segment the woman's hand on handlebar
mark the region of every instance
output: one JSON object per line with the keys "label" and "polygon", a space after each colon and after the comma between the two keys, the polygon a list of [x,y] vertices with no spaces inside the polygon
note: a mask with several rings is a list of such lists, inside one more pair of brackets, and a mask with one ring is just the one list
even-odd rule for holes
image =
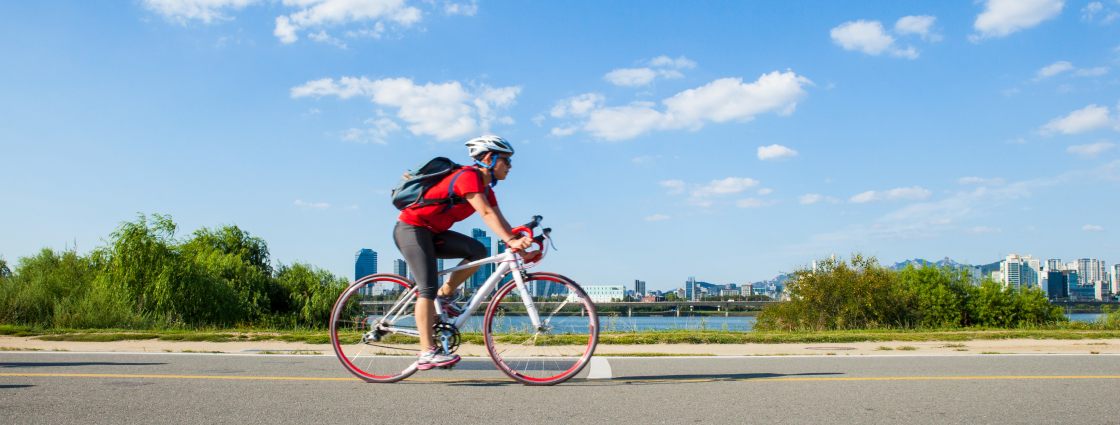
{"label": "woman's hand on handlebar", "polygon": [[517,237],[509,241],[507,245],[509,248],[523,251],[532,246],[533,242],[531,238],[525,237]]}

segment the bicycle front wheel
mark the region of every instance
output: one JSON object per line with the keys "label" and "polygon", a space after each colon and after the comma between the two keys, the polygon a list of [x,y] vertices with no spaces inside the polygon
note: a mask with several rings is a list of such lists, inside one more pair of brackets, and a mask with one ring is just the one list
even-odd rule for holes
{"label": "bicycle front wheel", "polygon": [[[578,374],[589,362],[598,343],[599,325],[594,304],[578,284],[563,276],[551,273],[532,273],[525,281],[527,293],[522,293],[513,280],[498,290],[492,298],[484,319],[484,339],[489,353],[497,368],[516,381],[529,385],[554,385],[565,381]],[[542,325],[534,328],[521,297],[532,296]]]}
{"label": "bicycle front wheel", "polygon": [[359,378],[369,382],[388,383],[405,379],[416,371],[417,353],[421,351],[414,314],[416,295],[413,283],[404,277],[391,274],[374,274],[358,280],[343,293],[335,304],[330,321],[330,336],[335,353],[345,368]]}

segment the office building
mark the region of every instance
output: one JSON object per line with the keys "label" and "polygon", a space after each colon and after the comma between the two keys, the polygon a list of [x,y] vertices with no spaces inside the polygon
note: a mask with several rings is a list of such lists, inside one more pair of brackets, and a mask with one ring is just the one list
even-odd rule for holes
{"label": "office building", "polygon": [[[584,286],[583,289],[593,303],[620,301],[625,297],[626,291],[626,286]],[[575,294],[568,294],[568,301],[575,301]]]}
{"label": "office building", "polygon": [[[495,269],[495,264],[487,264],[481,266],[468,280],[469,284],[467,288],[473,290],[482,286],[493,273]],[[486,232],[481,229],[476,228],[472,230],[472,237],[484,245],[486,249],[486,255],[490,257],[492,250],[492,246],[491,239]]]}
{"label": "office building", "polygon": [[404,259],[398,259],[394,260],[392,273],[398,275],[398,276],[409,277],[410,274],[408,269],[407,264]]}
{"label": "office building", "polygon": [[[1000,264],[999,281],[1003,283],[1005,287],[1010,287],[1016,289],[1022,289],[1039,286],[1041,282],[1041,274],[1042,268],[1039,259],[1034,259],[1030,255],[1024,256],[1009,254],[1005,258]],[[993,280],[996,280],[997,275],[993,272]]]}
{"label": "office building", "polygon": [[[507,246],[504,241],[499,240],[497,244],[497,254],[502,254],[507,250]],[[509,282],[513,280],[513,276],[512,273],[508,273],[503,276],[501,281],[498,286],[500,287]],[[494,267],[496,268],[496,264]]]}
{"label": "office building", "polygon": [[635,280],[635,284],[634,291],[636,296],[640,297],[644,296],[647,292],[646,291],[646,282],[639,280]]}
{"label": "office building", "polygon": [[[1045,288],[1047,293],[1048,299],[1052,300],[1067,299],[1070,297],[1068,276],[1070,271],[1055,270],[1046,272],[1047,275]],[[1076,273],[1074,273],[1074,279],[1076,279]]]}
{"label": "office building", "polygon": [[[354,282],[364,277],[377,273],[377,253],[370,249],[360,249],[355,256],[355,267]],[[361,293],[368,295],[372,294],[371,288],[367,286],[367,287],[360,289]]]}
{"label": "office building", "polygon": [[364,277],[377,273],[377,253],[370,249],[362,249],[355,254],[355,275],[354,280],[356,281]]}

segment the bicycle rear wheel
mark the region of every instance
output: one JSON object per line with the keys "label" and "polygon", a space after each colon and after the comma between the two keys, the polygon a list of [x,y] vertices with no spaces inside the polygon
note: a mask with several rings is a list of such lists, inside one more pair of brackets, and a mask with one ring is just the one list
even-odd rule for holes
{"label": "bicycle rear wheel", "polygon": [[[488,352],[498,369],[513,379],[527,385],[554,385],[565,381],[578,374],[589,362],[598,343],[599,325],[594,304],[578,284],[563,276],[551,273],[532,273],[525,281],[528,294],[522,294],[513,280],[498,290],[491,300],[484,319],[484,337]],[[533,296],[542,324],[539,328],[534,328],[527,316],[512,316],[524,310],[522,296]],[[499,301],[515,302],[502,307]]]}
{"label": "bicycle rear wheel", "polygon": [[417,354],[421,349],[414,314],[416,295],[413,283],[404,277],[391,274],[374,274],[358,280],[343,293],[335,304],[330,321],[330,336],[335,353],[345,368],[356,376],[368,382],[389,383],[405,379],[416,371]]}

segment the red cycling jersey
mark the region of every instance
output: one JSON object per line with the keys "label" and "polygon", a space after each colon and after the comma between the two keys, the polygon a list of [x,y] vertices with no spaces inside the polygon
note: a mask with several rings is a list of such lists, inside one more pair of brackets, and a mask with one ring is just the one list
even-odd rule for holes
{"label": "red cycling jersey", "polygon": [[[474,207],[465,202],[452,207],[445,212],[440,213],[445,208],[445,204],[437,204],[420,207],[408,208],[402,211],[398,218],[401,221],[412,225],[426,227],[438,234],[448,230],[455,223],[463,220],[472,215],[475,211]],[[446,198],[448,194],[448,186],[455,175],[460,174],[455,182],[454,193],[465,198],[468,193],[485,193],[487,200],[491,206],[497,206],[497,202],[492,190],[483,183],[481,171],[476,167],[464,167],[464,169],[451,173],[441,181],[429,189],[423,196],[427,199],[435,199]]]}

